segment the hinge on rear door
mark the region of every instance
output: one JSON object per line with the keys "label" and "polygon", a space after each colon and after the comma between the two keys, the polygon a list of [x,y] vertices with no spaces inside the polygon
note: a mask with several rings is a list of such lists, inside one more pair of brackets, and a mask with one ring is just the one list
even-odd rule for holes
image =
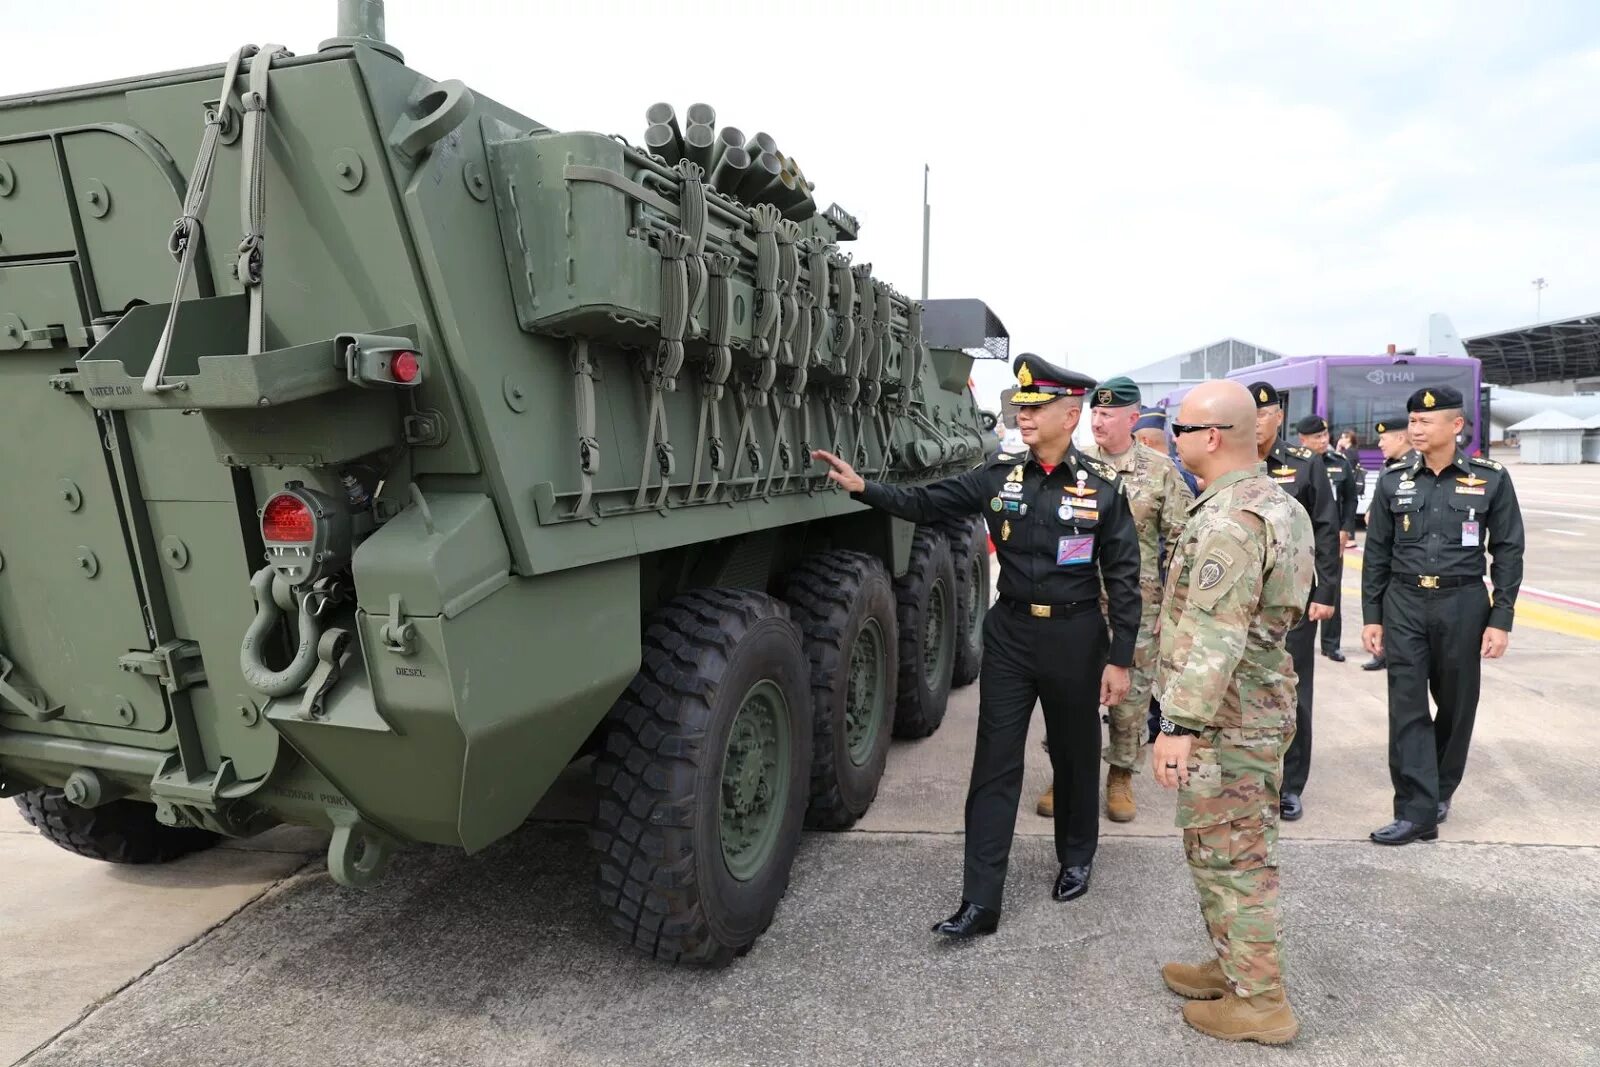
{"label": "hinge on rear door", "polygon": [[165,689],[175,693],[206,681],[200,648],[196,642],[181,639],[164,642],[149,652],[138,651],[129,653],[119,658],[119,666],[125,671],[156,677]]}

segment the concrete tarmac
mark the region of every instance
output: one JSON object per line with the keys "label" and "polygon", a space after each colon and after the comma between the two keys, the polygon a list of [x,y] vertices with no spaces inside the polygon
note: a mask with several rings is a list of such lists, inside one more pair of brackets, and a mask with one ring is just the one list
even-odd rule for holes
{"label": "concrete tarmac", "polygon": [[1600,793],[1593,788],[1600,744],[1592,696],[1600,629],[1600,467],[1513,468],[1530,529],[1528,572],[1508,658],[1487,666],[1470,764],[1441,842],[1386,850],[1365,840],[1389,815],[1383,674],[1360,671],[1358,553],[1345,572],[1345,664],[1318,658],[1315,751],[1304,820],[1284,827],[1282,851],[1289,990],[1302,1020],[1302,1035],[1286,1049],[1228,1046],[1187,1029],[1157,973],[1165,959],[1203,959],[1209,949],[1172,821],[1173,801],[1143,772],[1135,785],[1140,814],[1133,824],[1105,823],[1091,893],[1064,906],[1047,897],[1056,869],[1049,824],[1031,811],[1049,771],[1035,737],[1000,933],[967,945],[939,944],[926,931],[959,896],[961,809],[976,717],[976,686],[955,691],[944,727],[927,741],[895,745],[877,803],[852,832],[807,835],[775,924],[746,957],[717,972],[666,967],[636,955],[612,935],[589,899],[592,868],[579,824],[591,802],[578,764],[526,828],[474,858],[446,849],[411,849],[372,890],[339,890],[321,868],[322,835],[287,828],[157,869],[104,866],[53,849],[0,803],[0,1065],[534,1064],[1182,1064],[1600,1064]]}

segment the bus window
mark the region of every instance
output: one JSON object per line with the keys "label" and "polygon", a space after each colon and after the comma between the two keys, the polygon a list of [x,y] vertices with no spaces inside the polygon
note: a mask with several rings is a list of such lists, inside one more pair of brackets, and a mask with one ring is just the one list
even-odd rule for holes
{"label": "bus window", "polygon": [[[1472,397],[1477,393],[1472,368],[1458,364],[1439,366],[1420,363],[1400,363],[1374,367],[1355,365],[1330,366],[1327,370],[1328,391],[1326,419],[1333,437],[1346,430],[1353,430],[1358,446],[1364,450],[1376,450],[1377,444],[1374,423],[1380,419],[1406,419],[1406,400],[1417,390],[1429,386],[1449,385],[1461,391],[1464,397]],[[1462,446],[1470,452],[1477,444],[1478,406],[1468,400]]]}
{"label": "bus window", "polygon": [[1295,428],[1300,420],[1315,411],[1315,393],[1312,387],[1306,386],[1283,391],[1286,398],[1286,415],[1282,433],[1286,440],[1298,441]]}

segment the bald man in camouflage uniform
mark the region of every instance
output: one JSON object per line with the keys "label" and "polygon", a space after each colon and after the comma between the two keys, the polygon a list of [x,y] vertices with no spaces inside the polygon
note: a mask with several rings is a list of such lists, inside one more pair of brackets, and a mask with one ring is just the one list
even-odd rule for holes
{"label": "bald man in camouflage uniform", "polygon": [[[1156,659],[1155,625],[1160,613],[1162,586],[1160,571],[1162,547],[1178,542],[1194,497],[1171,458],[1135,440],[1132,429],[1139,418],[1141,397],[1137,384],[1123,375],[1100,382],[1090,393],[1090,420],[1095,444],[1083,449],[1083,454],[1100,460],[1120,475],[1139,536],[1142,609],[1129,690],[1125,698],[1109,711],[1108,742],[1102,753],[1107,766],[1105,808],[1108,818],[1116,822],[1130,822],[1137,816],[1131,780],[1142,759]],[[1039,801],[1039,814],[1053,813],[1053,788]]]}
{"label": "bald man in camouflage uniform", "polygon": [[1205,1034],[1224,1039],[1281,1043],[1293,1039],[1299,1027],[1284,992],[1280,951],[1279,882],[1276,855],[1283,759],[1296,727],[1296,678],[1284,637],[1304,616],[1315,577],[1312,524],[1304,509],[1256,463],[1253,445],[1254,404],[1248,391],[1235,382],[1217,381],[1195,388],[1173,424],[1182,461],[1205,484],[1170,562],[1160,625],[1159,686],[1163,714],[1153,756],[1157,781],[1180,790],[1177,823],[1183,830],[1185,851],[1217,957],[1197,966],[1172,962],[1162,969],[1170,989],[1195,1001],[1184,1007],[1185,1021]]}

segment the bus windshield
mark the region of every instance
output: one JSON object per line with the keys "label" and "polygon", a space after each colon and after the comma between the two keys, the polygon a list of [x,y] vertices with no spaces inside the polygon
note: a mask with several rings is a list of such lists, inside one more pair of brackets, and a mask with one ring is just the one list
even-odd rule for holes
{"label": "bus windshield", "polygon": [[1327,367],[1327,420],[1330,432],[1335,438],[1346,430],[1353,430],[1358,448],[1377,449],[1377,437],[1374,426],[1381,419],[1396,419],[1403,423],[1406,418],[1406,401],[1416,390],[1426,387],[1449,385],[1461,393],[1465,401],[1464,414],[1463,446],[1470,452],[1477,446],[1475,424],[1478,413],[1478,392],[1472,367],[1463,365],[1429,366],[1413,363],[1373,367],[1349,365]]}

